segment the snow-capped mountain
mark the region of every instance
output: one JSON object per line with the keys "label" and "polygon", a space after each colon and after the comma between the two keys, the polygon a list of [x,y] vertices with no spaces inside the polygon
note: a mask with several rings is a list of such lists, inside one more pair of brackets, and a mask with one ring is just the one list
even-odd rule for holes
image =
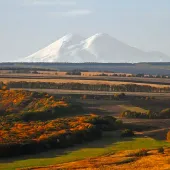
{"label": "snow-capped mountain", "polygon": [[164,61],[162,62],[170,61],[170,57],[160,52],[146,52],[130,46],[108,35],[109,34],[98,33],[86,39],[78,35],[69,34],[61,38],[55,42],[41,50],[23,59],[19,60],[21,62],[71,62],[75,63],[82,62],[110,62],[114,63],[123,62],[129,62],[133,63],[138,62],[157,62]]}

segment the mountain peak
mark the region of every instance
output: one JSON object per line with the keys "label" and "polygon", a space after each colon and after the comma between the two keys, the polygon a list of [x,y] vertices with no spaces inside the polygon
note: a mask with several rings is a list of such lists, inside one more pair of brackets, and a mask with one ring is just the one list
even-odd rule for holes
{"label": "mountain peak", "polygon": [[116,39],[105,33],[98,33],[86,39],[81,36],[74,34],[69,33],[48,46],[29,56],[19,61],[26,62],[81,62],[134,62],[132,63],[139,62],[149,62],[170,61],[170,57],[167,56],[162,53],[156,53],[146,52],[130,46]]}
{"label": "mountain peak", "polygon": [[110,38],[112,37],[105,33],[98,33],[94,35],[89,38],[95,39],[102,38]]}
{"label": "mountain peak", "polygon": [[74,34],[68,33],[70,34],[66,34],[66,35],[62,37],[58,40],[56,41],[68,42],[72,40],[76,41],[80,41],[84,39],[82,36],[75,34]]}
{"label": "mountain peak", "polygon": [[92,35],[98,37],[109,36],[108,34],[104,33],[97,33],[94,35]]}

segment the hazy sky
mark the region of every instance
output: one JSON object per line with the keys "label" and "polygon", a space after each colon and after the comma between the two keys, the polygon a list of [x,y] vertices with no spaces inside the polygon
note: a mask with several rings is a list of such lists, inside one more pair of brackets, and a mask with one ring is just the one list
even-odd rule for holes
{"label": "hazy sky", "polygon": [[144,50],[150,51],[154,50],[164,52],[170,56],[170,0],[0,0],[0,61],[12,61],[18,58],[25,57],[48,45],[60,37],[68,33],[75,33],[87,37],[99,32],[107,33],[116,38],[132,46],[134,46]]}

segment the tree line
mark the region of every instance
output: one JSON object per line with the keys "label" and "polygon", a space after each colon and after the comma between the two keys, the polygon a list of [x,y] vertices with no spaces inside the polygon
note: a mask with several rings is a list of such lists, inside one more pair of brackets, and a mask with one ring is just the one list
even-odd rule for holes
{"label": "tree line", "polygon": [[170,87],[155,87],[148,85],[129,84],[110,85],[106,84],[91,84],[73,83],[62,83],[44,82],[31,82],[22,81],[18,82],[8,82],[7,85],[8,88],[21,88],[40,89],[56,89],[75,90],[81,90],[98,91],[117,92],[154,92],[158,93],[163,92],[170,92]]}

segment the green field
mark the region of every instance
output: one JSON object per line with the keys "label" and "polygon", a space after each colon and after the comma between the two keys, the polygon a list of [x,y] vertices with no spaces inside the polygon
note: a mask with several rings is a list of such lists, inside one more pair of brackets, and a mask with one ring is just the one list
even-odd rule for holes
{"label": "green field", "polygon": [[120,107],[124,110],[128,110],[134,112],[148,113],[148,110],[144,109],[140,107],[138,107],[131,105],[119,105],[119,107]]}
{"label": "green field", "polygon": [[102,155],[113,154],[116,152],[124,150],[133,150],[145,148],[146,149],[152,149],[157,148],[161,146],[168,147],[170,147],[170,143],[168,143],[164,141],[158,141],[151,138],[129,138],[125,140],[117,139],[116,138],[112,133],[113,132],[109,132],[100,140],[77,146],[69,149],[61,150],[54,150],[35,155],[26,156],[22,157],[5,160],[1,160],[0,163],[0,169],[7,170],[11,170],[19,168],[34,167],[53,165],[61,163],[69,162],[79,160],[85,159],[86,158],[97,157]]}

